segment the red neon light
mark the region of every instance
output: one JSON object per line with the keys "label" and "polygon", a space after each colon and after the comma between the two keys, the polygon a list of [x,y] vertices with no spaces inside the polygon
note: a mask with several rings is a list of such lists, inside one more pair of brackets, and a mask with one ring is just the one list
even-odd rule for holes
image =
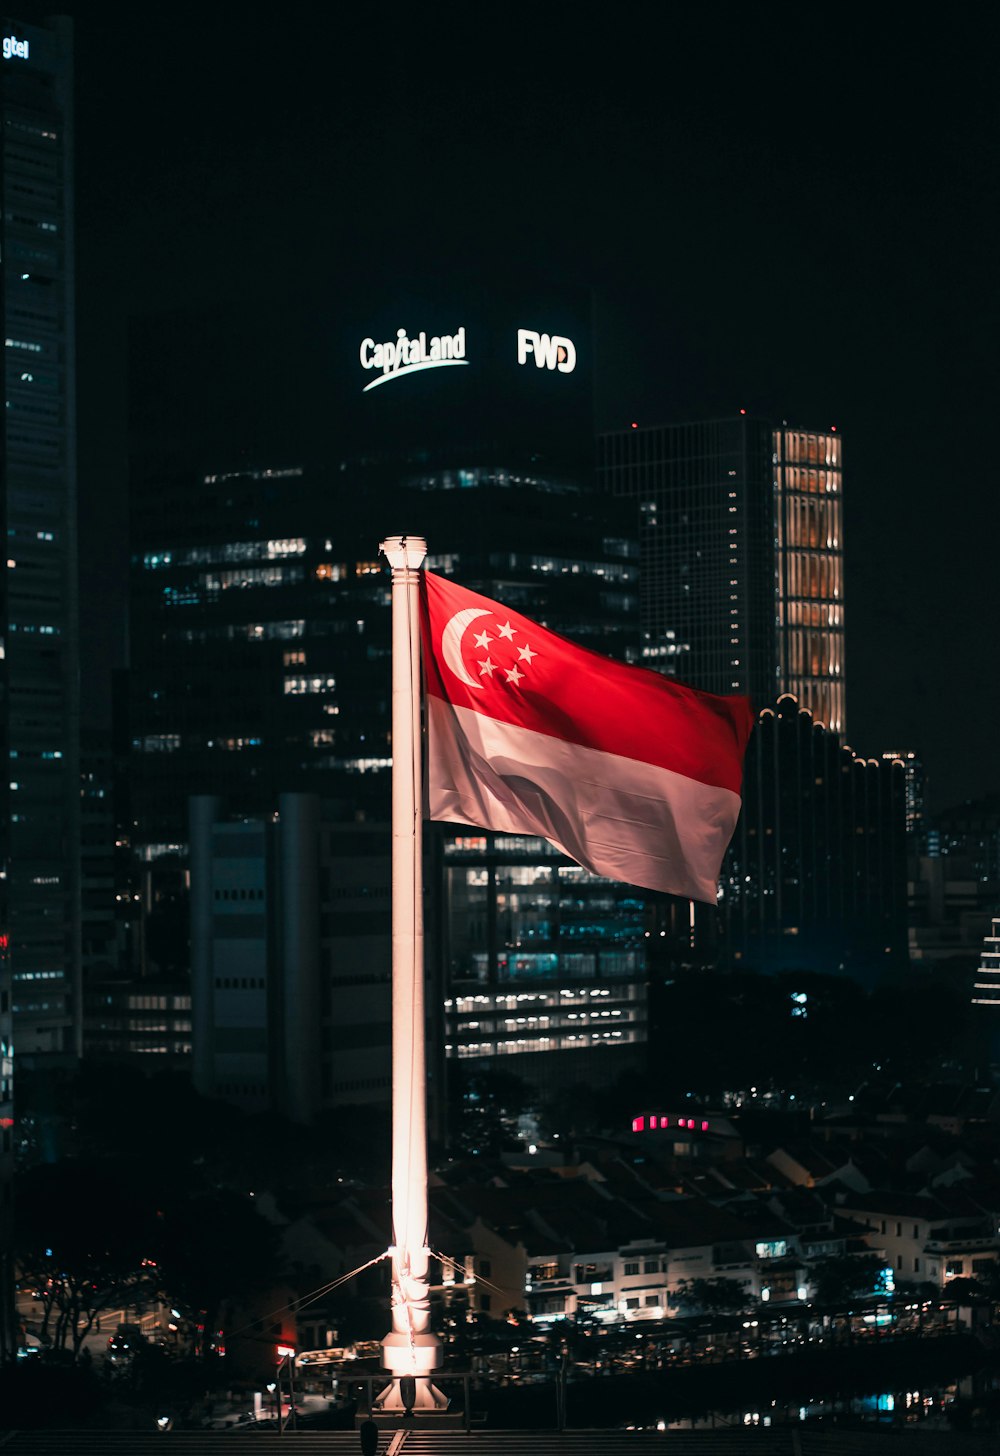
{"label": "red neon light", "polygon": [[295,1347],[279,1344],[276,1347],[276,1353],[279,1359],[291,1358],[295,1356],[296,1352]]}
{"label": "red neon light", "polygon": [[641,1116],[633,1119],[632,1122],[632,1131],[637,1132],[645,1130],[645,1118]]}
{"label": "red neon light", "polygon": [[11,1129],[14,1125],[14,1119],[10,1117],[0,1118],[0,1129]]}
{"label": "red neon light", "polygon": [[707,1120],[702,1120],[701,1125],[701,1129],[703,1132],[708,1130],[709,1124]]}

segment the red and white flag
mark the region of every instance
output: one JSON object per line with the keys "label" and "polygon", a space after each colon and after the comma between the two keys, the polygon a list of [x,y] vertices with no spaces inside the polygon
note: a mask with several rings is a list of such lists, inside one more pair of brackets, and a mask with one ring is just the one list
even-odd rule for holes
{"label": "red and white flag", "polygon": [[543,836],[591,872],[640,886],[715,903],[719,868],[739,815],[743,753],[754,721],[749,699],[702,693],[645,669],[626,666],[574,644],[512,610],[425,571],[421,611],[429,747],[428,790],[430,817],[499,831]]}

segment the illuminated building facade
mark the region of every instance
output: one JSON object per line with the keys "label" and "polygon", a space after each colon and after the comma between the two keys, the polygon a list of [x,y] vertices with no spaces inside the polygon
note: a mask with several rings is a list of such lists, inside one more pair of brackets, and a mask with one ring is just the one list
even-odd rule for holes
{"label": "illuminated building facade", "polygon": [[264,812],[281,792],[312,791],[355,811],[386,818],[391,750],[389,739],[389,580],[372,547],[372,521],[330,531],[329,494],[335,487],[360,500],[378,499],[384,513],[420,518],[434,544],[428,567],[559,627],[596,650],[619,655],[634,641],[638,591],[634,546],[615,532],[612,503],[577,484],[509,469],[427,470],[400,480],[381,468],[347,463],[343,471],[284,466],[219,474],[156,474],[136,493],[133,511],[132,646],[130,717],[134,843],[145,862],[187,851],[186,795],[213,792],[252,812]]}
{"label": "illuminated building facade", "polygon": [[[602,1075],[610,1060],[632,1061],[646,1041],[644,894],[632,887],[588,873],[541,839],[475,831],[449,832],[443,838],[442,957],[446,971],[445,1030],[447,1056],[473,1064],[502,1059],[502,1068],[534,1082],[552,1075],[581,1081]],[[557,1065],[538,1053],[564,1053]]]}
{"label": "illuminated building facade", "polygon": [[598,475],[608,493],[635,502],[641,573],[641,661],[711,692],[749,694],[759,708],[771,703],[780,692],[790,692],[823,723],[839,733],[845,729],[844,599],[841,438],[834,432],[805,431],[742,415],[735,418],[619,431],[598,437]]}
{"label": "illuminated building facade", "polygon": [[[73,99],[72,29],[67,19],[29,26],[5,17],[0,68],[0,110],[3,122],[3,161],[0,173],[0,240],[6,405],[0,430],[0,500],[6,544],[0,636],[0,679],[4,693],[0,732],[7,771],[3,778],[0,852],[0,1199],[5,1199],[12,1135],[12,1049],[25,1062],[78,1056],[80,1044],[78,693],[74,351],[73,181],[72,123]],[[0,1359],[12,1354],[14,1338],[5,1312],[0,1314]],[[11,1247],[0,1227],[0,1247]]]}

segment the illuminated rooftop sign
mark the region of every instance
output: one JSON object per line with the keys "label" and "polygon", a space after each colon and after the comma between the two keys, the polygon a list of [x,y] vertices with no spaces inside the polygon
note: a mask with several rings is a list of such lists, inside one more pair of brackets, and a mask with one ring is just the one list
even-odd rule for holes
{"label": "illuminated rooftop sign", "polygon": [[381,374],[364,386],[363,392],[367,392],[391,380],[428,369],[466,365],[466,331],[464,326],[458,329],[455,334],[429,337],[424,331],[411,339],[404,328],[399,329],[394,340],[377,343],[370,337],[363,340],[360,347],[360,364],[366,370],[381,370]]}
{"label": "illuminated rooftop sign", "polygon": [[528,362],[529,356],[533,356],[536,367],[568,373],[573,372],[576,366],[576,347],[569,338],[519,328],[517,332],[517,363],[523,366]]}
{"label": "illuminated rooftop sign", "polygon": [[3,60],[20,59],[29,60],[29,40],[18,40],[15,35],[3,37],[2,48]]}

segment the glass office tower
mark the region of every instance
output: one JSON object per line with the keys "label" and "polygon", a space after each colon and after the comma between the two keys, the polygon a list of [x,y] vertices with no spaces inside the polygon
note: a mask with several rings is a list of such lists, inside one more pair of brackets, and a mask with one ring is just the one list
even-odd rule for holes
{"label": "glass office tower", "polygon": [[[316,795],[326,823],[388,821],[390,768],[389,575],[376,550],[384,535],[410,530],[427,538],[428,567],[563,632],[597,652],[621,658],[638,648],[638,559],[633,535],[621,527],[622,505],[594,487],[588,313],[578,298],[504,299],[493,290],[453,285],[448,297],[395,303],[352,301],[356,322],[337,309],[153,321],[137,348],[133,403],[130,727],[135,846],[154,876],[169,859],[182,866],[188,853],[187,799],[194,794],[220,797],[219,817],[269,815],[283,795]],[[595,1075],[641,1053],[645,1037],[645,942],[637,893],[586,874],[543,844],[478,833],[473,854],[461,829],[437,824],[428,833],[429,1004],[446,1005],[447,1027],[433,1026],[431,1061],[444,1051],[467,1064],[504,1056],[504,1066],[538,1081]],[[476,997],[488,997],[506,1024],[509,997],[566,1000],[556,1037],[512,1034],[479,1035]],[[531,952],[521,945],[520,905],[529,879],[547,912],[535,920]],[[338,903],[330,901],[328,946],[317,971],[334,986]],[[321,1055],[330,1092],[351,1079],[332,1059],[332,1042]],[[466,954],[484,892],[491,906],[476,954]],[[239,374],[239,409],[218,398],[237,393],[228,362]]]}
{"label": "glass office tower", "polygon": [[834,432],[804,431],[741,415],[734,418],[615,432],[598,438],[599,477],[610,494],[634,501],[641,556],[642,660],[709,692],[749,694],[758,708],[773,704],[778,693],[789,692],[822,723],[837,732],[845,732],[845,679],[841,438]]}
{"label": "glass office tower", "polygon": [[[26,1061],[74,1057],[80,1046],[78,691],[76,529],[72,115],[73,78],[71,25],[65,18],[30,26],[5,17],[0,65],[0,110],[3,122],[0,237],[6,406],[0,431],[0,500],[6,544],[0,624],[0,747],[6,762],[0,818],[0,1159],[9,1160],[12,1135],[12,1054]],[[15,1334],[0,1318],[0,1359],[11,1352]]]}

